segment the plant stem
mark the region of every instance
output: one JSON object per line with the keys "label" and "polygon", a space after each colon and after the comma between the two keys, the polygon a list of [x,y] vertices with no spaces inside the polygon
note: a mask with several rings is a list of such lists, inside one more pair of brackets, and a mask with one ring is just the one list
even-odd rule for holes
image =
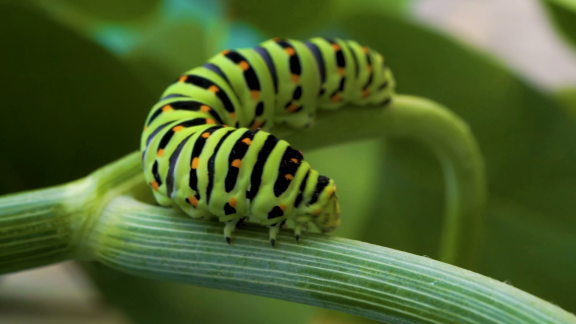
{"label": "plant stem", "polygon": [[[555,306],[508,285],[465,270],[426,258],[356,241],[309,233],[297,244],[290,233],[281,231],[276,249],[270,247],[266,227],[246,225],[234,233],[232,244],[228,245],[223,239],[222,224],[214,221],[196,220],[174,210],[146,204],[124,194],[151,193],[142,176],[139,153],[135,153],[97,171],[85,179],[63,186],[0,198],[0,241],[4,256],[0,271],[4,273],[47,264],[66,259],[96,260],[115,269],[137,275],[271,297],[340,311],[386,322],[407,323],[576,323],[576,317]],[[39,253],[30,253],[41,248],[46,249]]]}
{"label": "plant stem", "polygon": [[0,274],[42,266],[69,259],[82,258],[85,252],[81,250],[83,238],[97,220],[101,210],[110,199],[133,187],[133,180],[142,177],[138,154],[132,154],[112,164],[102,168],[85,178],[71,183],[50,188],[5,196],[0,199]]}
{"label": "plant stem", "polygon": [[274,133],[288,141],[292,146],[302,150],[312,149],[357,140],[385,137],[399,137],[412,139],[420,142],[433,151],[440,161],[444,171],[446,188],[446,204],[439,255],[441,261],[473,269],[474,258],[480,235],[483,208],[486,198],[486,187],[483,161],[480,151],[472,133],[465,122],[443,106],[426,99],[403,95],[396,95],[391,105],[385,108],[377,107],[349,107],[327,112],[321,111],[314,126],[310,130],[297,132],[289,129],[280,129]]}
{"label": "plant stem", "polygon": [[94,251],[93,256],[100,262],[121,271],[136,275],[276,298],[340,311],[390,323],[575,323],[576,317],[548,303],[508,285],[466,270],[423,257],[356,241],[312,233],[308,233],[297,244],[289,232],[281,231],[276,249],[269,246],[267,229],[260,226],[244,225],[234,233],[232,244],[228,245],[223,239],[222,224],[211,221],[195,220],[173,210],[141,203],[129,197],[117,197],[108,204],[87,243]]}

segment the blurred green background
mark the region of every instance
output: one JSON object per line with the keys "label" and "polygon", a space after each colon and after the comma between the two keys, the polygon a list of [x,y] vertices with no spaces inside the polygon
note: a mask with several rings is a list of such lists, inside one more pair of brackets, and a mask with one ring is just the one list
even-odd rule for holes
{"label": "blurred green background", "polygon": [[[359,40],[384,54],[396,76],[399,93],[428,97],[447,106],[469,123],[485,156],[490,195],[478,264],[474,271],[510,284],[576,313],[576,143],[576,91],[567,84],[548,86],[523,78],[514,64],[506,64],[463,41],[423,24],[413,12],[417,1],[271,0],[224,0],[214,1],[192,0],[30,0],[0,2],[1,92],[3,97],[0,119],[0,194],[49,186],[80,178],[97,168],[137,149],[144,118],[165,87],[184,71],[198,65],[225,48],[251,47],[274,36],[304,39],[315,36],[331,36]],[[396,140],[355,143],[303,153],[314,167],[338,181],[344,221],[334,235],[356,239],[436,259],[444,201],[443,180],[439,164],[430,153],[414,142]],[[89,277],[105,301],[97,307],[114,307],[121,315],[120,323],[299,323],[358,322],[357,318],[283,301],[133,277],[91,263],[68,274]],[[551,0],[540,3],[567,43],[576,40],[576,5],[568,0]],[[60,324],[67,318],[72,324],[88,319],[65,310],[58,314]],[[52,315],[25,303],[19,308],[25,313],[34,308],[47,321]],[[16,303],[9,292],[0,293],[0,303]],[[0,306],[0,315],[18,322],[18,317]],[[111,319],[91,318],[91,323],[107,322]]]}

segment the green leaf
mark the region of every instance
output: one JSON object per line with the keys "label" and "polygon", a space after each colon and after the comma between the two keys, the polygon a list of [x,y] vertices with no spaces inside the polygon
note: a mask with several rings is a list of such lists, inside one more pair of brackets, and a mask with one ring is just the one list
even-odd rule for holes
{"label": "green leaf", "polygon": [[161,95],[165,88],[179,76],[194,67],[202,65],[210,56],[215,55],[206,48],[207,38],[206,33],[200,24],[178,21],[164,24],[143,36],[135,47],[123,57],[135,70],[143,80],[157,96]]}
{"label": "green leaf", "polygon": [[229,19],[248,22],[270,37],[285,37],[300,38],[314,30],[325,31],[329,32],[341,14],[362,11],[383,12],[393,15],[405,15],[409,6],[414,0],[397,0],[393,1],[363,0],[348,1],[344,0],[317,0],[313,1],[301,0],[274,0],[266,1],[265,5],[259,0],[226,0],[229,7]]}
{"label": "green leaf", "polygon": [[542,0],[551,17],[554,21],[556,25],[562,32],[567,39],[572,42],[573,46],[576,45],[576,1],[572,0]]}
{"label": "green leaf", "polygon": [[3,87],[2,117],[0,121],[0,146],[3,152],[0,159],[10,167],[0,169],[0,179],[10,179],[17,175],[20,183],[0,181],[0,193],[4,193],[56,184],[78,178],[109,162],[137,149],[141,130],[149,108],[157,96],[143,90],[142,83],[122,64],[101,47],[23,7],[3,4],[0,11],[0,39],[4,49],[0,67],[2,71],[0,81]]}
{"label": "green leaf", "polygon": [[[576,189],[576,146],[576,129],[571,118],[552,100],[524,83],[491,59],[413,24],[376,13],[353,13],[341,21],[341,27],[349,32],[349,37],[368,45],[384,54],[397,79],[399,92],[430,98],[452,109],[469,124],[478,141],[485,159],[490,193],[490,207],[486,217],[486,234],[482,243],[482,261],[477,271],[501,280],[510,280],[518,287],[573,310],[576,297],[576,281],[567,282],[567,273],[576,273],[576,264],[566,261],[568,251],[574,251],[575,246],[565,241],[563,252],[550,253],[546,247],[556,238],[549,233],[567,231],[576,232],[576,200],[572,197]],[[434,158],[419,145],[406,141],[392,141],[386,154],[381,186],[376,189],[381,198],[372,211],[376,215],[366,229],[367,234],[364,238],[374,243],[418,254],[435,257],[441,225],[444,193],[441,170]],[[545,224],[549,231],[533,238],[536,224]],[[539,221],[527,227],[527,210]],[[564,266],[544,268],[546,261]],[[506,205],[506,216],[498,207]],[[505,216],[513,225],[502,220]]]}
{"label": "green leaf", "polygon": [[264,3],[258,0],[226,0],[229,7],[229,15],[231,18],[246,21],[273,37],[294,37],[295,34],[313,28],[321,28],[328,23],[332,14],[331,0],[318,0],[314,1],[302,0],[284,1],[286,0],[269,0]]}
{"label": "green leaf", "polygon": [[[63,6],[71,7],[84,15],[97,19],[122,22],[127,22],[137,20],[143,17],[157,9],[162,0],[124,0],[120,1],[110,0],[100,0],[96,1],[90,0],[50,0],[47,4],[54,7]],[[38,0],[42,1],[46,0]]]}
{"label": "green leaf", "polygon": [[554,97],[559,106],[563,108],[566,112],[568,114],[576,121],[576,87],[567,87],[558,90],[554,93]]}

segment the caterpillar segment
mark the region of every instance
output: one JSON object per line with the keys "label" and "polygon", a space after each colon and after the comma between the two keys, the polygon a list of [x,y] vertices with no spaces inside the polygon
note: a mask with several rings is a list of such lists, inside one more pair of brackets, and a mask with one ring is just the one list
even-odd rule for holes
{"label": "caterpillar segment", "polygon": [[392,74],[380,54],[353,41],[334,39],[314,38],[307,42],[284,39],[269,40],[252,49],[226,50],[211,58],[206,64],[188,71],[167,88],[148,115],[141,140],[142,162],[145,176],[159,205],[176,207],[195,218],[217,217],[224,225],[225,240],[230,244],[232,233],[239,224],[249,217],[269,227],[270,242],[273,247],[280,229],[288,219],[295,223],[294,235],[297,241],[310,222],[324,232],[333,231],[340,223],[340,210],[334,180],[319,174],[305,161],[301,152],[269,133],[275,124],[284,123],[297,128],[311,127],[317,109],[336,109],[346,104],[361,105],[388,105],[393,97],[395,84]]}

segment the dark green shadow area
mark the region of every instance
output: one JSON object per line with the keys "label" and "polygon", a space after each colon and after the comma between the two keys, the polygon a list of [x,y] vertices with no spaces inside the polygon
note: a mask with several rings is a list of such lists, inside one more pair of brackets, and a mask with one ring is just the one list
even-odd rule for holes
{"label": "dark green shadow area", "polygon": [[576,45],[576,4],[568,4],[569,0],[543,0],[541,1],[547,10],[551,19],[552,19],[559,31],[564,35],[567,40],[571,42],[573,47]]}

